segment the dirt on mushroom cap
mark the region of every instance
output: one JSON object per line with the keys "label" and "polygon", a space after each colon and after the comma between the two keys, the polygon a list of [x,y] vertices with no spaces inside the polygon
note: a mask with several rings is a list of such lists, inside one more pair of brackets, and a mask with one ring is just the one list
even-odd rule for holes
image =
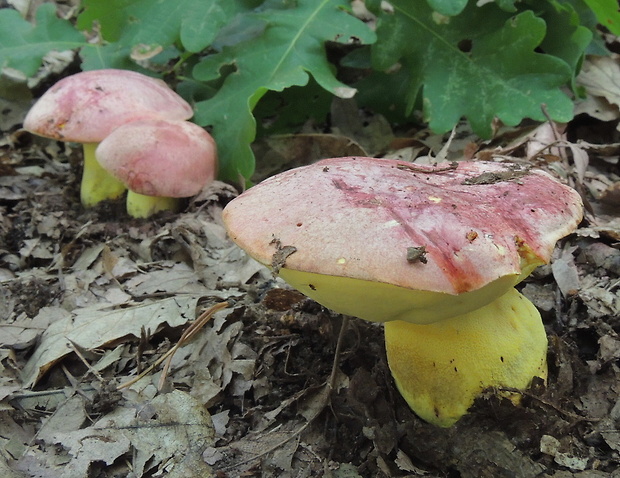
{"label": "dirt on mushroom cap", "polygon": [[[548,262],[555,243],[574,229],[583,216],[579,194],[542,171],[520,169],[517,165],[486,162],[460,162],[456,165],[419,166],[401,161],[350,157],[329,159],[277,175],[252,188],[230,203],[223,214],[231,237],[257,260],[269,266],[275,251],[274,238],[283,246],[293,246],[297,251],[286,259],[286,267],[295,270],[386,283],[413,289],[456,294],[476,290],[501,277],[521,274],[525,266],[533,266]],[[424,247],[424,262],[407,260],[411,247]]]}

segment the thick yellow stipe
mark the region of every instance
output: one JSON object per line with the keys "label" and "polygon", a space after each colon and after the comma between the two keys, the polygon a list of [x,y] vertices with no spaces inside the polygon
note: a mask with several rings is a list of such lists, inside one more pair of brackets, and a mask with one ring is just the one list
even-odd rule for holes
{"label": "thick yellow stipe", "polygon": [[385,338],[388,363],[398,389],[414,412],[428,422],[444,427],[451,426],[464,415],[483,390],[490,387],[527,388],[535,376],[545,379],[547,374],[546,361],[547,339],[539,312],[529,301],[512,288],[504,295],[486,306],[472,312],[428,325],[421,325],[400,321],[385,323]]}
{"label": "thick yellow stipe", "polygon": [[129,215],[135,218],[146,218],[158,212],[166,210],[173,211],[177,211],[179,204],[178,198],[149,196],[136,193],[130,190],[127,194],[126,208]]}
{"label": "thick yellow stipe", "polygon": [[337,312],[376,322],[399,320],[420,324],[427,324],[469,312],[488,304],[505,293],[532,272],[536,265],[526,267],[520,275],[505,276],[477,290],[456,295],[436,292],[409,289],[389,284],[349,278],[297,271],[285,268],[280,269],[279,276],[296,289],[328,308]]}
{"label": "thick yellow stipe", "polygon": [[85,143],[83,146],[84,159],[83,170],[80,193],[81,197],[81,202],[84,207],[91,207],[102,201],[107,200],[115,199],[119,197],[125,192],[126,188],[124,184],[111,175],[104,169],[100,165],[95,156],[95,149],[99,143]]}

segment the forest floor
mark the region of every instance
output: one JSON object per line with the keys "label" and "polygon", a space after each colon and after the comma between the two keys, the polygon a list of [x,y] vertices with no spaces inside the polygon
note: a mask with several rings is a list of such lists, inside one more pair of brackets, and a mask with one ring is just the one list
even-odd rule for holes
{"label": "forest floor", "polygon": [[[387,367],[381,326],[353,318],[342,334],[341,352],[334,356],[342,318],[292,290],[246,256],[226,236],[220,217],[224,205],[238,194],[234,187],[217,181],[191,200],[179,214],[165,213],[144,221],[126,217],[122,201],[84,210],[79,201],[80,148],[37,138],[19,128],[29,102],[3,103],[0,145],[0,477],[68,477],[217,476],[346,477],[620,477],[620,147],[617,58],[606,93],[592,93],[569,125],[530,125],[500,129],[492,142],[480,142],[463,126],[457,130],[446,158],[511,159],[545,169],[580,192],[586,202],[586,217],[577,232],[558,243],[552,264],[540,268],[518,288],[540,309],[549,338],[549,379],[525,392],[520,407],[488,391],[476,402],[469,414],[451,428],[439,428],[419,420],[398,394]],[[381,117],[362,115],[351,102],[335,102],[331,122],[299,135],[265,138],[256,148],[263,176],[322,157],[369,153],[411,160],[437,153],[447,139],[423,130],[397,133]],[[204,312],[213,315],[189,340],[183,332]],[[326,386],[335,363],[332,387]]]}

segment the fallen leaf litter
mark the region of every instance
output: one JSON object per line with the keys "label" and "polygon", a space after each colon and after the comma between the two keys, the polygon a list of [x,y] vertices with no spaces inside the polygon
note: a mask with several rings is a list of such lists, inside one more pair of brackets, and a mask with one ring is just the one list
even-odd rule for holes
{"label": "fallen leaf litter", "polygon": [[[587,477],[618,476],[620,444],[618,311],[620,307],[617,248],[620,232],[613,189],[618,182],[616,149],[575,143],[590,159],[575,175],[569,163],[562,159],[541,164],[590,193],[595,216],[558,250],[557,263],[541,270],[522,290],[542,310],[552,345],[549,358],[552,369],[548,388],[532,388],[522,408],[489,398],[454,429],[438,430],[416,419],[394,392],[387,374],[379,331],[370,324],[356,324],[347,330],[328,408],[322,386],[332,374],[333,352],[341,319],[303,298],[282,311],[266,307],[265,292],[281,286],[228,242],[218,221],[219,210],[235,193],[220,183],[184,214],[158,218],[152,223],[121,221],[112,204],[85,215],[76,204],[75,171],[65,158],[76,154],[71,146],[44,145],[51,156],[15,137],[14,145],[3,143],[2,152],[11,150],[13,175],[0,177],[0,222],[2,262],[0,266],[0,473],[12,477],[17,469],[29,476],[85,476],[86,470],[108,476],[128,471],[159,470],[173,476],[209,472],[205,465],[228,474],[299,476],[321,473],[336,476],[446,476],[504,476],[518,469],[522,476]],[[138,338],[143,335],[142,369],[172,350],[188,324],[204,309],[230,298],[236,303],[217,313],[192,342],[176,349],[161,393],[158,388],[161,370],[118,392],[116,387],[135,375]],[[118,318],[137,317],[139,321],[120,322],[98,338],[86,324],[80,334],[80,324],[104,317]],[[53,330],[66,331],[69,343]],[[175,416],[162,412],[166,408],[180,411]],[[33,390],[22,382],[38,381]]]}

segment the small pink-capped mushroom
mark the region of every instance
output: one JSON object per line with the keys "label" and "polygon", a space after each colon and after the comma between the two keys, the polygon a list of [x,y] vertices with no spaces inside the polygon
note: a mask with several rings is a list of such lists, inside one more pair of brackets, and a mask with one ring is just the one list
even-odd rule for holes
{"label": "small pink-capped mushroom", "polygon": [[116,129],[101,142],[94,153],[102,167],[126,186],[128,190],[127,203],[127,211],[132,217],[143,218],[163,210],[175,210],[178,206],[178,199],[195,195],[215,178],[217,167],[217,154],[215,142],[209,133],[195,124],[185,121],[149,119],[128,123]]}
{"label": "small pink-capped mushroom", "polygon": [[63,79],[51,87],[31,108],[24,121],[24,128],[35,134],[61,141],[82,143],[84,151],[84,168],[81,186],[81,199],[84,206],[92,206],[103,200],[117,198],[125,191],[125,187],[118,181],[107,174],[99,165],[93,155],[97,145],[115,129],[125,123],[153,117],[180,120],[191,119],[193,112],[192,107],[162,81],[136,72],[113,69],[103,69],[78,73]]}

